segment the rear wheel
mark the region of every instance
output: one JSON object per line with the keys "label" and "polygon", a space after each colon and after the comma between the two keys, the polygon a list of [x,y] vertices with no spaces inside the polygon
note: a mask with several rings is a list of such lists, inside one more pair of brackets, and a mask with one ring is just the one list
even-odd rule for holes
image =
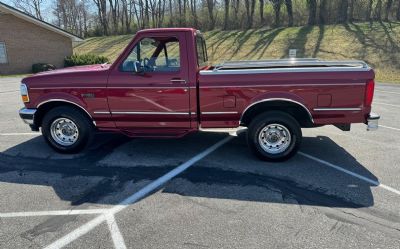
{"label": "rear wheel", "polygon": [[298,151],[302,138],[302,134],[300,126],[296,119],[286,113],[277,111],[271,111],[259,115],[250,123],[248,131],[248,142],[249,146],[255,155],[259,157],[260,159],[270,161],[282,161],[290,158]]}
{"label": "rear wheel", "polygon": [[70,107],[62,106],[50,110],[44,117],[42,121],[42,133],[47,143],[55,150],[62,153],[75,153],[85,148],[85,147],[91,139],[93,135],[93,127],[88,118],[80,111]]}

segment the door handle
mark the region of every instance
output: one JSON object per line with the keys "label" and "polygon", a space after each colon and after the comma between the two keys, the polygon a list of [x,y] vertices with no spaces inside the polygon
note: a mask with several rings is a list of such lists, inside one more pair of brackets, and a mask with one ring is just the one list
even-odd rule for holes
{"label": "door handle", "polygon": [[186,80],[182,79],[171,79],[170,81],[173,83],[177,83],[186,84]]}

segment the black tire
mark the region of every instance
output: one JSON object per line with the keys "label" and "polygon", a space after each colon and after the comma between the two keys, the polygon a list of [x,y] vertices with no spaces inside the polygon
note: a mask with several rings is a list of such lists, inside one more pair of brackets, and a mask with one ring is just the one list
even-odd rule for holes
{"label": "black tire", "polygon": [[[251,122],[248,128],[248,144],[253,153],[258,157],[263,160],[268,161],[282,161],[286,160],[295,155],[298,150],[301,143],[302,138],[302,134],[300,126],[296,119],[290,115],[286,113],[278,111],[269,111],[261,114],[255,117]],[[268,152],[272,146],[270,148],[262,149],[268,147],[265,141],[262,142],[259,137],[264,128],[268,127],[277,128],[277,126],[273,126],[273,124],[278,124],[280,128],[285,127],[290,135],[290,141],[289,143],[285,136],[281,136],[282,141],[283,145],[286,141],[287,143],[279,149],[288,146],[281,152],[277,151],[273,153]],[[277,132],[280,134],[287,134],[286,130],[285,132]],[[266,132],[265,134],[260,136],[265,138]],[[280,137],[275,136],[275,140]],[[278,143],[276,146],[279,150]],[[265,143],[261,146],[261,142]],[[275,131],[281,131],[276,129],[275,129]]]}
{"label": "black tire", "polygon": [[[92,140],[94,132],[94,128],[91,122],[88,117],[79,110],[75,108],[66,106],[59,106],[61,107],[56,107],[50,110],[44,117],[41,125],[42,129],[41,130],[46,142],[55,150],[61,153],[69,154],[76,153],[84,149],[89,143]],[[62,145],[52,136],[51,129],[53,122],[60,118],[64,118],[68,119],[73,122],[76,127],[77,127],[78,133],[76,141],[72,144],[68,145]]]}

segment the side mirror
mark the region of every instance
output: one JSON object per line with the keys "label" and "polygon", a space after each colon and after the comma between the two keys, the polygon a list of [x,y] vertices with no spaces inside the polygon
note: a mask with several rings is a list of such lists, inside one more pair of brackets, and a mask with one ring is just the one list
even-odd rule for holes
{"label": "side mirror", "polygon": [[134,73],[139,74],[144,74],[144,68],[141,64],[140,61],[135,61],[134,64]]}

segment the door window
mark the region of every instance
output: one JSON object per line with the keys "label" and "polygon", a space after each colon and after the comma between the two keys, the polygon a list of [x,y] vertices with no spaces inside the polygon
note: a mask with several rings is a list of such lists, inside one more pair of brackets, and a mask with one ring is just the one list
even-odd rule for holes
{"label": "door window", "polygon": [[147,72],[178,72],[180,69],[180,49],[179,40],[174,37],[158,37],[156,38],[145,38],[138,42],[131,52],[122,64],[121,71],[128,72],[135,72],[135,67],[140,67],[142,71]]}

